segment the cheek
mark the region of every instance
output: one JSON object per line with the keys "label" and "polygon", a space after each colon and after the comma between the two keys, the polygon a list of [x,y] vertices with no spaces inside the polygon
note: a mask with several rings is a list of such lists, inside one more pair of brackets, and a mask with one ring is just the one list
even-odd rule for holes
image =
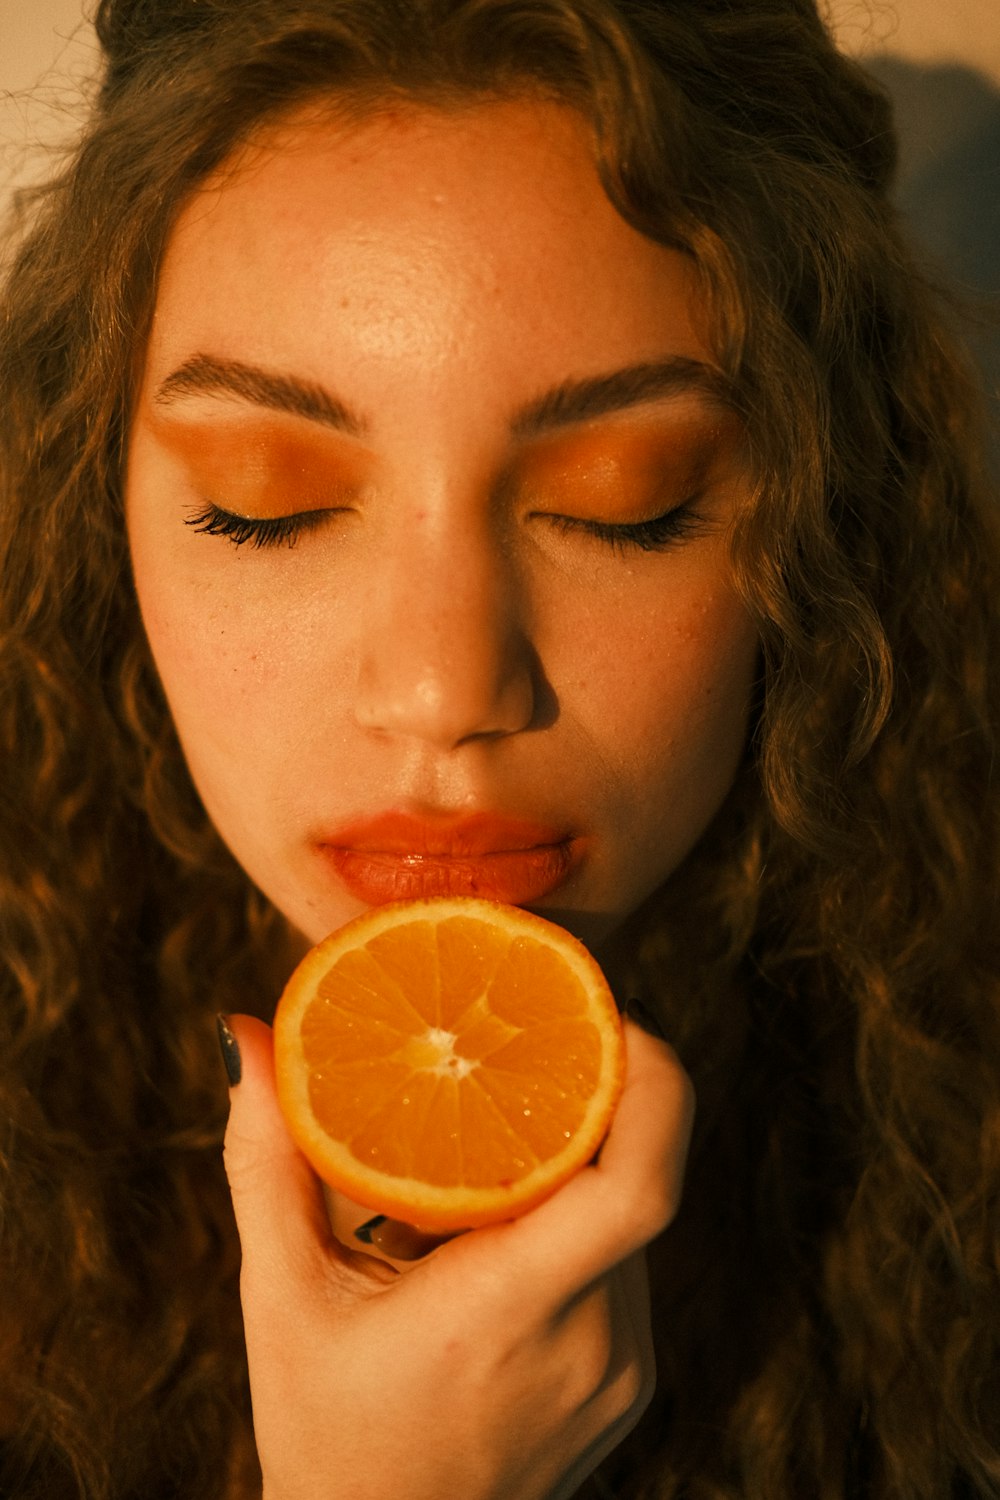
{"label": "cheek", "polygon": [[604,642],[602,691],[590,691],[588,737],[600,747],[610,822],[613,826],[622,882],[633,882],[642,897],[676,867],[702,835],[730,789],[745,747],[750,704],[759,661],[756,635],[739,602],[726,589],[649,614],[641,630],[630,637],[618,636],[617,651]]}
{"label": "cheek", "polygon": [[336,690],[327,661],[322,670],[316,664],[315,631],[303,614],[276,597],[260,598],[255,587],[217,589],[210,573],[182,565],[153,567],[138,536],[132,546],[139,603],[149,643],[182,744],[196,780],[229,775],[287,754],[310,708],[313,718]]}
{"label": "cheek", "polygon": [[[612,751],[617,743],[639,769],[715,751],[722,755],[732,741],[742,744],[757,659],[757,643],[754,631],[738,601],[727,589],[675,601],[666,609],[650,609],[636,624],[593,633],[591,661],[600,662],[601,686],[594,696],[602,701],[602,735]],[[581,685],[595,691],[594,672],[582,675]]]}
{"label": "cheek", "polygon": [[171,707],[181,727],[216,727],[225,722],[225,711],[235,709],[251,692],[248,676],[256,675],[261,656],[246,639],[247,633],[238,615],[215,604],[209,591],[194,587],[175,577],[160,576],[137,569],[139,602],[150,647]]}

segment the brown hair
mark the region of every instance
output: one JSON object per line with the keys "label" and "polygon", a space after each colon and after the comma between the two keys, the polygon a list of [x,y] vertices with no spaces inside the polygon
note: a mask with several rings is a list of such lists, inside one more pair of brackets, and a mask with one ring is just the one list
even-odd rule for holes
{"label": "brown hair", "polygon": [[0,932],[0,1153],[7,1416],[0,1489],[23,1497],[213,1497],[248,1493],[254,1472],[236,1281],[237,1249],[218,1152],[225,1100],[206,1017],[220,1006],[266,1012],[273,999],[258,972],[280,926],[211,830],[189,782],[142,633],[127,568],[120,466],[135,362],[143,348],[162,247],[186,194],[267,116],[324,96],[350,112],[403,96],[439,109],[526,90],[570,102],[592,120],[603,181],[620,211],[646,233],[691,251],[714,313],[717,357],[750,434],[756,488],[733,541],[738,580],[762,632],[764,669],[753,738],[731,798],[691,860],[630,924],[634,984],[659,1014],[694,1076],[702,1104],[683,1211],[653,1252],[660,1382],[651,1414],[606,1469],[618,1492],[702,1500],[1000,1495],[1000,925],[997,908],[998,546],[976,467],[975,399],[938,305],[903,247],[888,196],[895,149],[885,97],[833,47],[810,0],[142,0],[101,0],[96,20],[108,67],[82,145],[64,173],[41,194],[9,277],[0,362],[2,399]]}

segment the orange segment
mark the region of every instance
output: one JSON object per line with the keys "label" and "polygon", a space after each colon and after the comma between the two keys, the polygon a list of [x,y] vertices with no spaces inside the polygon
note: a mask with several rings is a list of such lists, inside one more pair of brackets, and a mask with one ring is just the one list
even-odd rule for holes
{"label": "orange segment", "polygon": [[323,941],[306,956],[287,984],[275,1016],[275,1052],[279,1099],[293,1137],[322,1179],[358,1204],[437,1232],[511,1219],[541,1201],[593,1157],[606,1132],[623,1084],[623,1045],[617,1008],[600,968],[584,947],[561,927],[520,909],[474,898],[443,898],[378,906]]}

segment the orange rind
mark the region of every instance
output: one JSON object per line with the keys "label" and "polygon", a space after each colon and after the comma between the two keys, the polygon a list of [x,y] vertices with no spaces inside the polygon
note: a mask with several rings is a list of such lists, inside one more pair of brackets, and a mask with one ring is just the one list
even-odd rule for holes
{"label": "orange rind", "polygon": [[539,915],[491,901],[472,898],[436,898],[377,906],[320,942],[295,969],[278,1004],[274,1028],[278,1097],[291,1134],[323,1182],[357,1204],[437,1234],[512,1219],[544,1200],[595,1156],[607,1131],[624,1082],[624,1050],[619,1013],[600,966],[576,938]]}

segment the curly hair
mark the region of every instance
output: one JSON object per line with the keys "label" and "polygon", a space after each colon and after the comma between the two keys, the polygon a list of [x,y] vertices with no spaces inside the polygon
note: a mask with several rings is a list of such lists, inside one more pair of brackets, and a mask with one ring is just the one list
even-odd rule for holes
{"label": "curly hair", "polygon": [[994,767],[1000,717],[1000,544],[982,470],[974,385],[951,341],[946,304],[911,262],[889,198],[896,150],[886,97],[837,51],[808,0],[158,0],[101,0],[96,19],[107,68],[79,149],[60,176],[39,193],[8,276],[0,357],[0,755],[0,1260],[3,1284],[0,1493],[49,1500],[216,1500],[254,1493],[255,1469],[238,1297],[238,1251],[219,1152],[226,1103],[208,1020],[220,1006],[268,1014],[281,973],[282,923],[220,843],[191,786],[142,632],[128,566],[121,488],[130,403],[165,242],[187,195],[264,121],[322,97],[350,118],[402,98],[442,110],[525,93],[571,103],[591,122],[605,191],[630,224],[691,256],[712,314],[715,353],[749,436],[755,486],[733,537],[735,577],[761,634],[763,669],[751,740],[735,787],[698,849],[620,935],[633,988],[658,1015],[697,1084],[700,1112],[682,1215],[651,1251],[660,1383],[649,1415],[603,1470],[617,1494],[666,1500],[936,1500],[1000,1496],[1000,816]]}

